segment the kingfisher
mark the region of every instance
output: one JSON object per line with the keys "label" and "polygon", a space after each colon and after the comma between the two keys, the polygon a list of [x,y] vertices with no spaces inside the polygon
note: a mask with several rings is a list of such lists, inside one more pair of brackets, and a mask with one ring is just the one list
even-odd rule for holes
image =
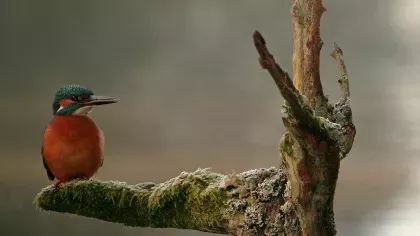
{"label": "kingfisher", "polygon": [[43,163],[48,179],[53,181],[57,178],[56,187],[62,183],[77,179],[89,179],[96,174],[99,169],[103,164],[103,159],[104,137],[103,133],[95,123],[88,115],[94,106],[116,103],[119,100],[115,97],[103,96],[95,96],[92,90],[80,85],[64,85],[57,90],[52,105],[53,117],[44,131],[41,151]]}

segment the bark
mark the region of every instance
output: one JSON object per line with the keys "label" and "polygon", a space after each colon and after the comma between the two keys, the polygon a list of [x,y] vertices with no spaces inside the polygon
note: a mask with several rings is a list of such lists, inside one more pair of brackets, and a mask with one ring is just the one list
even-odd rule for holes
{"label": "bark", "polygon": [[294,44],[293,65],[294,77],[293,81],[286,72],[282,70],[268,50],[265,40],[257,30],[253,35],[254,45],[258,53],[260,66],[269,72],[285,101],[282,120],[288,132],[282,136],[279,147],[281,169],[274,168],[253,170],[239,174],[226,175],[214,173],[207,170],[198,170],[192,173],[185,173],[162,184],[146,183],[130,186],[119,182],[92,180],[70,182],[57,187],[51,186],[44,189],[35,198],[36,205],[44,210],[70,213],[104,220],[131,226],[165,228],[193,229],[208,232],[236,235],[285,235],[328,236],[336,234],[334,219],[333,203],[340,162],[351,150],[356,132],[352,119],[350,100],[349,82],[342,51],[336,43],[330,55],[337,61],[341,74],[339,82],[342,98],[334,105],[330,104],[324,95],[319,73],[320,53],[322,42],[320,35],[320,19],[325,9],[322,4],[322,0],[293,0],[291,10],[293,25]]}
{"label": "bark", "polygon": [[319,111],[323,116],[326,113],[327,101],[324,96],[320,79],[319,64],[320,66],[320,53],[323,43],[320,37],[320,22],[322,14],[327,10],[323,7],[322,0],[293,0],[291,11],[293,26],[294,47],[293,62],[294,84],[301,94],[307,96],[312,107]]}

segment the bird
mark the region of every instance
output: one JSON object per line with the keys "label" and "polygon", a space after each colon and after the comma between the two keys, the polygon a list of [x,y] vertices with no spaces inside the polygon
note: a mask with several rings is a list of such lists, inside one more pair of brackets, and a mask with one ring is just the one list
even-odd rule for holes
{"label": "bird", "polygon": [[52,104],[53,117],[48,123],[43,135],[41,152],[43,164],[48,178],[51,181],[57,180],[55,186],[74,180],[86,180],[92,178],[103,164],[104,140],[104,136],[102,131],[88,115],[93,107],[101,105],[110,104],[118,102],[118,98],[107,96],[95,96],[92,90],[81,85],[70,84],[60,87],[56,92]]}

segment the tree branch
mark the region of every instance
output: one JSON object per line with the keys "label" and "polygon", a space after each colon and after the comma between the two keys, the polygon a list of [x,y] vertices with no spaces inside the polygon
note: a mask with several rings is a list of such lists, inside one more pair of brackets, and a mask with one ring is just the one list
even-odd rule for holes
{"label": "tree branch", "polygon": [[349,81],[346,67],[344,62],[342,49],[334,42],[334,49],[330,54],[338,63],[341,75],[340,79],[338,81],[340,86],[341,96],[340,100],[334,106],[332,114],[330,115],[330,119],[335,122],[341,125],[341,129],[336,134],[337,139],[339,144],[341,153],[339,158],[343,159],[350,151],[352,147],[356,133],[356,129],[353,123],[352,118],[352,111],[350,101],[350,94]]}
{"label": "tree branch", "polygon": [[293,62],[294,82],[295,86],[302,94],[308,98],[309,102],[314,109],[322,115],[326,114],[327,104],[327,100],[324,95],[320,78],[320,74],[319,70],[320,66],[320,53],[323,43],[320,37],[320,22],[323,12],[327,10],[323,7],[322,0],[293,0],[291,10],[293,26],[294,46]]}
{"label": "tree branch", "polygon": [[266,46],[266,42],[262,36],[258,31],[255,31],[253,35],[254,45],[259,55],[259,62],[262,68],[268,70],[270,74],[277,86],[279,90],[289,106],[285,107],[286,109],[288,108],[292,112],[291,116],[297,117],[305,123],[310,127],[314,126],[312,117],[314,112],[307,101],[299,92],[295,87],[287,72],[284,72],[281,68],[275,61],[273,56],[269,52]]}
{"label": "tree branch", "polygon": [[299,228],[299,222],[294,212],[293,206],[288,199],[286,187],[286,176],[282,171],[273,167],[268,169],[257,169],[238,174],[224,175],[212,172],[206,169],[200,169],[191,173],[183,172],[179,176],[161,184],[149,183],[134,185],[112,181],[88,180],[65,183],[57,187],[51,186],[45,188],[35,197],[35,202],[38,207],[44,210],[75,214],[130,226],[143,227],[190,229],[223,234],[244,235],[280,235],[285,232],[289,235],[300,235]]}
{"label": "tree branch", "polygon": [[334,43],[334,50],[329,54],[338,62],[341,74],[341,78],[338,81],[340,85],[341,94],[341,98],[342,100],[346,100],[350,98],[350,92],[348,78],[347,70],[343,59],[343,52],[341,48],[336,44],[338,43]]}

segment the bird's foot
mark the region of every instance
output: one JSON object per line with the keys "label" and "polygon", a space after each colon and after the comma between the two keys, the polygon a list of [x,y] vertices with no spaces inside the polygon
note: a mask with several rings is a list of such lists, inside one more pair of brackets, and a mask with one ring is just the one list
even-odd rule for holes
{"label": "bird's foot", "polygon": [[57,187],[61,184],[65,182],[64,181],[60,179],[57,179],[59,180],[55,183],[55,187]]}

